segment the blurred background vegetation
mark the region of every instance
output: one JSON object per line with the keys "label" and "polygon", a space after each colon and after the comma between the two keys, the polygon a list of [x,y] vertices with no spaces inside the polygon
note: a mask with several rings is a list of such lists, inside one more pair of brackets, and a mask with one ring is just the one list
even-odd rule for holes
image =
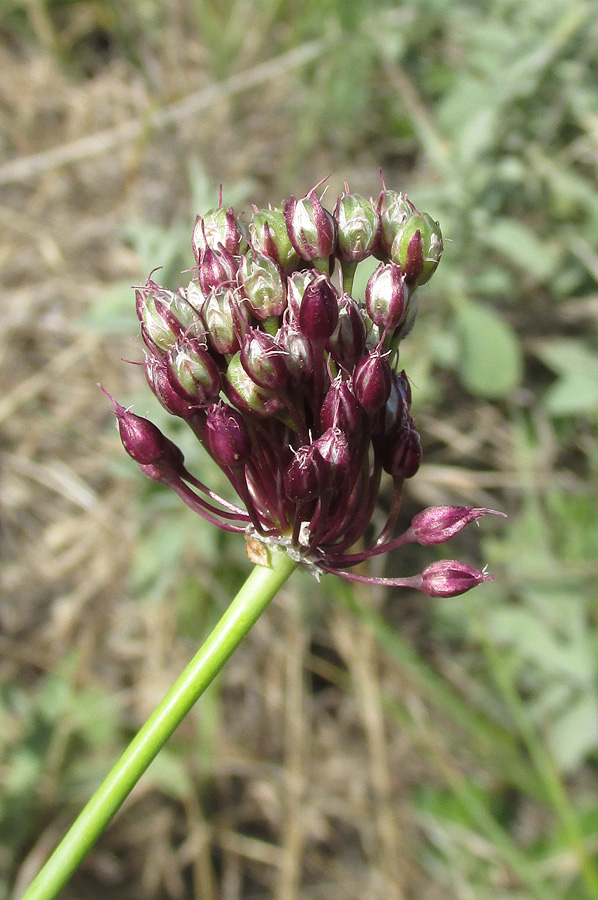
{"label": "blurred background vegetation", "polygon": [[[0,776],[0,898],[17,898],[74,816],[179,671],[248,571],[243,544],[205,526],[173,497],[145,481],[122,451],[98,381],[181,441],[191,465],[216,485],[221,476],[179,426],[154,405],[139,368],[121,363],[142,357],[131,289],[159,264],[162,283],[183,284],[194,214],[216,204],[218,187],[240,211],[304,192],[328,172],[332,197],[347,178],[353,190],[376,196],[380,166],[388,183],[440,220],[446,240],[443,264],[421,295],[417,328],[403,346],[426,463],[410,487],[404,521],[424,505],[449,502],[496,506],[510,514],[458,537],[450,554],[491,568],[497,582],[443,603],[405,592],[353,591],[333,579],[295,576],[170,743],[76,875],[63,897],[194,900],[336,900],[598,900],[597,488],[598,350],[598,6],[590,0],[411,0],[398,4],[343,0],[187,0],[4,0],[0,11],[1,435]],[[385,574],[415,573],[434,557],[431,549],[394,554]]]}

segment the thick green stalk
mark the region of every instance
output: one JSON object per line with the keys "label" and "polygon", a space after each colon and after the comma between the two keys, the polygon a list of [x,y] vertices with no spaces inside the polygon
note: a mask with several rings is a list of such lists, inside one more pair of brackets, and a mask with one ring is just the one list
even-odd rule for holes
{"label": "thick green stalk", "polygon": [[296,567],[285,551],[270,549],[271,568],[256,566],[201,648],[125,751],[23,896],[21,900],[53,900],[68,880],[162,747],[204,691]]}

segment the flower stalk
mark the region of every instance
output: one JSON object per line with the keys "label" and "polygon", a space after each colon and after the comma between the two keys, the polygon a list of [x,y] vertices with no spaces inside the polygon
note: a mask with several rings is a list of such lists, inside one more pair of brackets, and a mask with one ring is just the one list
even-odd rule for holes
{"label": "flower stalk", "polygon": [[294,570],[297,565],[283,550],[273,547],[268,549],[269,567],[256,565],[244,584],[196,655],[143,726],[86,806],[20,900],[53,900],[69,879],[160,750],[221,669],[241,641]]}

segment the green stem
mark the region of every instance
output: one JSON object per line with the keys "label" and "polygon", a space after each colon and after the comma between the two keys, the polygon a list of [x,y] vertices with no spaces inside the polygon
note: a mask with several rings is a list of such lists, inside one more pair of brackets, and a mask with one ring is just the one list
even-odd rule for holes
{"label": "green stem", "polygon": [[295,563],[281,550],[275,548],[270,551],[271,568],[256,566],[199,651],[143,726],[86,806],[23,896],[21,900],[53,900],[71,876],[162,747],[204,691],[296,567]]}

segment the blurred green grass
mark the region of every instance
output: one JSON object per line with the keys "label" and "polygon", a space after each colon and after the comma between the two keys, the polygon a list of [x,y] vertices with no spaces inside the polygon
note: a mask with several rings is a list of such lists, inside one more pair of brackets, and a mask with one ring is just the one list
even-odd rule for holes
{"label": "blurred green grass", "polygon": [[[383,697],[385,715],[398,722],[438,776],[409,797],[423,837],[418,860],[430,879],[455,897],[579,900],[598,898],[598,679],[597,580],[598,260],[598,8],[581,0],[496,0],[492,3],[439,0],[409,0],[399,6],[355,2],[259,3],[119,4],[103,0],[11,0],[0,12],[0,31],[14,46],[55,56],[73,83],[94,78],[109,57],[122,57],[151,82],[151,59],[169,51],[169,23],[180,17],[204,48],[210,77],[217,81],[315,38],[323,42],[323,54],[305,69],[283,167],[267,174],[273,197],[309,186],[291,181],[299,162],[310,158],[309,173],[332,162],[341,179],[343,165],[363,176],[361,159],[378,159],[390,187],[409,185],[415,203],[440,219],[446,239],[445,257],[430,287],[421,292],[418,324],[405,349],[405,367],[414,380],[414,407],[428,436],[430,473],[415,499],[494,502],[511,517],[463,540],[459,549],[487,562],[498,580],[482,590],[421,610],[430,650],[422,655],[399,630],[394,596],[375,608],[329,579],[310,592],[302,627],[313,633],[332,603],[345,603],[373,632],[387,666],[408,680],[429,715],[391,694]],[[35,686],[0,685],[0,859],[7,873],[0,887],[9,897],[12,876],[50,810],[73,809],[85,798],[126,739],[116,704],[106,694],[91,695],[77,686],[75,652]],[[198,640],[246,570],[242,548],[192,518],[158,488],[138,483],[139,544],[126,589],[141,602],[175,604],[177,633]],[[194,214],[212,203],[216,186],[192,159],[188,171],[190,205],[167,224],[129,222],[121,238],[139,258],[139,276],[162,263],[167,281],[189,264],[188,239]],[[194,739],[178,738],[153,772],[154,783],[173,801],[180,800],[194,774],[197,757],[210,761],[219,713],[217,692],[202,710]],[[129,284],[115,282],[83,316],[80,327],[104,334],[135,333]],[[257,182],[225,186],[229,202],[248,200]],[[135,478],[122,459],[111,461],[114,478]],[[152,406],[157,422],[178,438],[177,426]],[[209,465],[187,440],[185,451],[196,467]],[[199,590],[192,576],[198,564],[212,575]],[[415,567],[430,559],[414,554],[408,562]]]}

